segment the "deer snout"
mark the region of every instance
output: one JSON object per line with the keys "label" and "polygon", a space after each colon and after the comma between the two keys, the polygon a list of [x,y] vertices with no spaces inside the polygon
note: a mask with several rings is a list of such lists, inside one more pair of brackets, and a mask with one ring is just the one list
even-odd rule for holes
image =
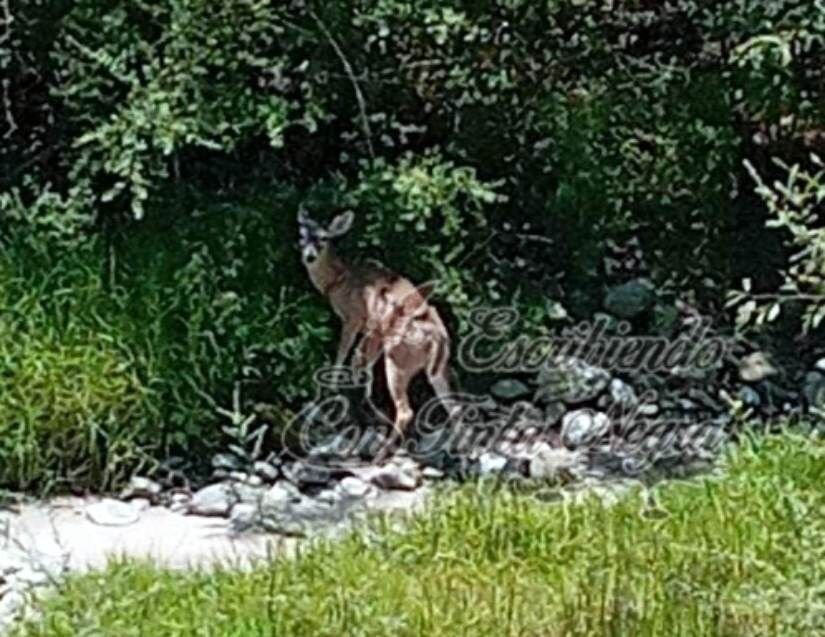
{"label": "deer snout", "polygon": [[302,257],[305,264],[309,265],[313,263],[318,259],[319,253],[317,249],[313,246],[308,246],[303,249],[302,253]]}

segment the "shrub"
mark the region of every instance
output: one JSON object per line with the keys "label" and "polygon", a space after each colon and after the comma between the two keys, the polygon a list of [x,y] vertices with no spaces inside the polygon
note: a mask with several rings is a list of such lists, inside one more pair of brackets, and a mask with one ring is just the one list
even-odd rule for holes
{"label": "shrub", "polygon": [[807,169],[795,164],[791,166],[776,158],[775,162],[785,175],[785,182],[777,180],[772,186],[767,184],[752,165],[747,166],[757,185],[756,190],[772,214],[767,226],[785,231],[790,254],[786,268],[781,271],[782,284],[777,292],[753,290],[751,279],[744,279],[743,290],[730,293],[729,305],[737,307],[737,321],[740,326],[751,324],[760,325],[774,321],[779,317],[783,307],[788,305],[803,306],[801,327],[804,334],[819,327],[825,318],[825,233],[823,207],[825,200],[825,166],[817,155],[812,155],[811,161],[819,170]]}

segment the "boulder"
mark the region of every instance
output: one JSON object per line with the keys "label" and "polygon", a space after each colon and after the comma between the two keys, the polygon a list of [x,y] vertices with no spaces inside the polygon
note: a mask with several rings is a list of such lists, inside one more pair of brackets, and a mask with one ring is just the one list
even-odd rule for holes
{"label": "boulder", "polygon": [[136,523],[140,518],[140,513],[136,508],[129,504],[116,500],[107,498],[86,507],[86,516],[94,523],[103,526],[127,526]]}
{"label": "boulder", "polygon": [[607,291],[604,302],[604,309],[614,316],[625,319],[631,319],[640,315],[652,307],[656,298],[655,289],[650,281],[641,278],[632,280],[620,285],[612,287]]}
{"label": "boulder", "polygon": [[633,407],[637,405],[639,401],[638,397],[632,386],[617,378],[613,378],[610,382],[609,387],[609,392],[612,402],[623,407]]}
{"label": "boulder", "polygon": [[254,462],[254,470],[257,476],[258,476],[267,483],[273,483],[279,478],[280,474],[279,468],[270,462],[260,461]]}
{"label": "boulder", "polygon": [[216,483],[203,488],[196,492],[188,503],[188,512],[195,515],[210,516],[227,516],[233,505],[241,500],[236,490],[232,485],[225,483]]}
{"label": "boulder", "polygon": [[581,475],[585,467],[583,455],[579,452],[566,449],[555,449],[546,444],[538,444],[533,446],[528,462],[528,474],[531,479],[540,480],[562,480],[566,481],[574,479]]}
{"label": "boulder", "polygon": [[490,393],[495,397],[502,400],[516,400],[524,397],[530,394],[530,388],[526,385],[518,380],[505,378],[498,381],[490,388]]}
{"label": "boulder", "polygon": [[538,387],[533,401],[546,404],[560,401],[571,405],[583,403],[597,398],[610,385],[611,377],[606,370],[589,364],[581,359],[573,357],[560,357],[545,364],[540,371],[536,380]]}
{"label": "boulder", "polygon": [[128,486],[123,491],[120,496],[122,500],[129,500],[137,498],[146,499],[152,502],[157,501],[163,489],[159,483],[144,477],[137,476],[133,476],[130,481]]}
{"label": "boulder", "polygon": [[566,414],[562,420],[562,429],[561,436],[564,446],[570,449],[574,449],[590,445],[602,438],[610,431],[610,420],[607,415],[602,412],[597,412],[587,409],[581,409]]}

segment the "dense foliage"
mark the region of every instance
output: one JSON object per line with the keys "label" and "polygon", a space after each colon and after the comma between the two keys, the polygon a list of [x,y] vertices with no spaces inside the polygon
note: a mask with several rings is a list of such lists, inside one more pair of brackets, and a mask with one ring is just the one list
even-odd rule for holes
{"label": "dense foliage", "polygon": [[[43,441],[82,435],[61,467],[82,466],[75,478],[93,481],[135,452],[215,441],[212,399],[222,403],[236,380],[251,381],[250,395],[293,408],[307,394],[311,371],[329,353],[333,324],[306,282],[293,247],[295,209],[303,201],[319,218],[346,206],[359,214],[350,248],[383,260],[417,280],[438,279],[440,296],[455,312],[454,331],[466,328],[466,311],[476,302],[516,302],[532,331],[546,329],[555,320],[584,318],[600,307],[605,283],[605,245],[638,239],[665,305],[676,295],[721,311],[726,291],[750,279],[748,293],[773,295],[784,280],[777,271],[795,248],[764,224],[775,213],[755,191],[744,160],[768,183],[783,172],[771,159],[793,166],[824,146],[825,3],[821,0],[624,1],[531,0],[333,2],[250,0],[76,0],[0,1],[0,59],[3,142],[0,146],[0,218],[2,222],[3,338],[2,383],[62,388],[76,400],[87,395],[82,408],[55,402],[33,409],[4,390],[0,432],[4,432],[0,483],[42,479],[48,460]],[[821,272],[821,195],[803,219],[784,216],[784,226],[812,244],[813,271]],[[127,454],[105,439],[129,440]],[[31,366],[44,350],[53,363]],[[751,312],[749,298],[733,298]]]}

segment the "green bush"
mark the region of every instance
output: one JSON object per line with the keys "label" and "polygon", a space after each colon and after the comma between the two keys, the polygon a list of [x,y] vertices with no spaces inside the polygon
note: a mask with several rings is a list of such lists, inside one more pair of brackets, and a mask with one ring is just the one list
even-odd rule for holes
{"label": "green bush", "polygon": [[15,487],[41,485],[70,478],[74,484],[102,488],[115,484],[143,462],[149,467],[170,453],[185,451],[196,469],[208,461],[208,452],[221,442],[219,407],[228,407],[234,383],[242,384],[245,398],[296,407],[313,394],[312,374],[331,355],[332,318],[322,299],[311,292],[294,246],[295,231],[284,210],[295,210],[281,197],[258,197],[241,204],[209,203],[191,221],[182,216],[172,224],[160,216],[148,219],[143,231],[114,239],[113,257],[108,260],[103,242],[96,239],[74,249],[35,249],[17,234],[5,240],[0,261],[0,483]]}

